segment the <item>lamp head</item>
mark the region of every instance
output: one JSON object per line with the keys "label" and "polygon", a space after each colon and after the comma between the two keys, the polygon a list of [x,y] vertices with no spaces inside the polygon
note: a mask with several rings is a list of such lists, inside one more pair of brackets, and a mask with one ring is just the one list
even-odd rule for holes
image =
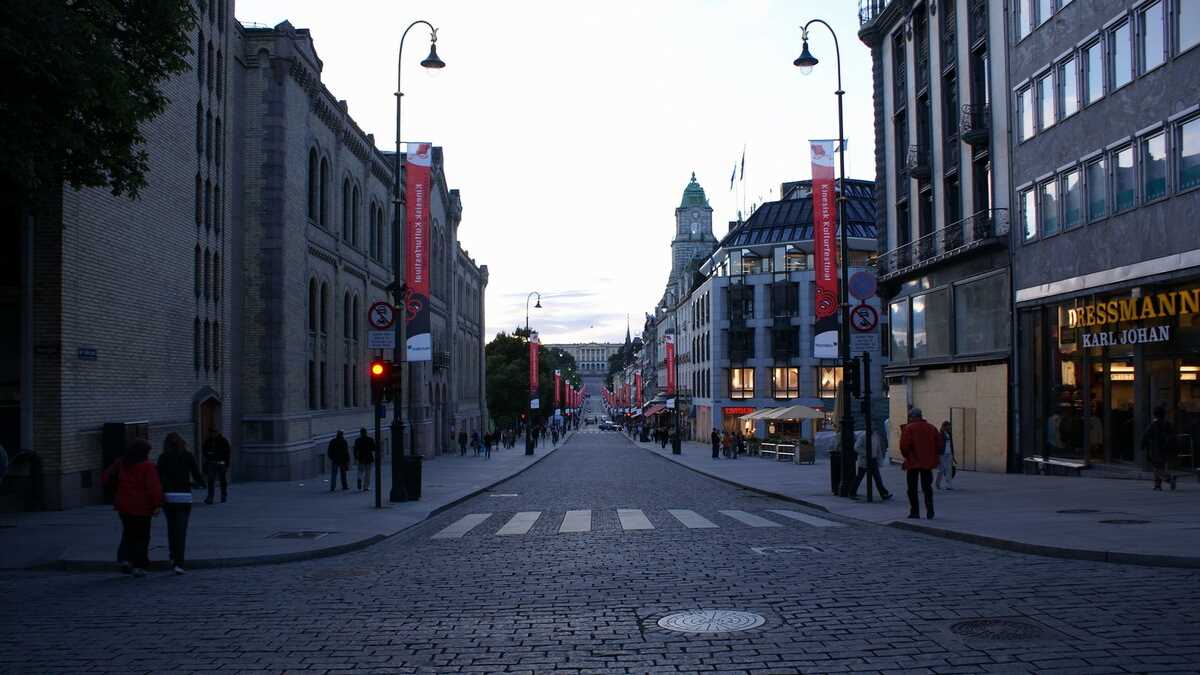
{"label": "lamp head", "polygon": [[534,308],[538,308],[538,309],[542,308],[541,304],[540,303],[540,295],[534,306]]}
{"label": "lamp head", "polygon": [[817,58],[813,56],[809,50],[807,38],[803,42],[802,54],[793,62],[795,66],[799,67],[802,75],[807,75],[811,73],[814,66],[819,62]]}
{"label": "lamp head", "polygon": [[429,54],[424,60],[420,62],[420,65],[426,68],[435,70],[445,68],[445,63],[441,60],[436,51],[436,34],[431,42],[431,48]]}

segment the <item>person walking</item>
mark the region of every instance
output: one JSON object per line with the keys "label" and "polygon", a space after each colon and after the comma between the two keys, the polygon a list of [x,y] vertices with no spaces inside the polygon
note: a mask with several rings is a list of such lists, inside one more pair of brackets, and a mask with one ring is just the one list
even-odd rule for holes
{"label": "person walking", "polygon": [[1153,471],[1154,490],[1162,491],[1162,484],[1165,480],[1173,491],[1176,487],[1176,479],[1168,470],[1168,463],[1172,448],[1173,430],[1167,418],[1165,406],[1159,405],[1153,409],[1153,419],[1143,437],[1143,448]]}
{"label": "person walking", "polygon": [[148,459],[151,448],[145,439],[135,439],[130,444],[125,454],[102,472],[101,479],[104,484],[115,486],[114,510],[118,512],[122,525],[122,532],[117,556],[123,573],[143,578],[149,566],[149,548],[152,517],[159,512],[163,504],[164,496],[156,467]]}
{"label": "person walking", "polygon": [[193,501],[192,484],[204,484],[205,480],[193,455],[188,449],[185,441],[178,433],[172,432],[165,439],[162,453],[157,460],[157,472],[164,494],[163,512],[166,520],[170,560],[169,565],[177,576],[184,573],[183,564],[185,560],[186,537]]}
{"label": "person walking", "polygon": [[945,490],[953,491],[952,483],[953,475],[954,451],[951,430],[951,425],[949,421],[943,421],[940,430],[943,442],[942,450],[940,454],[939,462],[935,484],[936,489],[942,489],[943,478],[945,482]]}
{"label": "person walking", "polygon": [[211,428],[202,448],[203,467],[207,485],[207,496],[204,503],[212,506],[216,484],[219,480],[221,495],[221,502],[226,503],[228,496],[227,472],[231,457],[231,446],[227,439],[217,429]]}
{"label": "person walking", "polygon": [[740,455],[745,453],[745,438],[742,432],[740,430],[735,433],[734,440],[734,459],[738,459]]}
{"label": "person walking", "polygon": [[918,480],[923,491],[927,518],[934,519],[932,472],[938,466],[943,442],[942,436],[938,429],[923,419],[921,409],[914,407],[908,413],[909,422],[903,428],[900,441],[900,450],[904,460],[902,468],[906,471],[907,491],[910,507],[909,518],[920,518],[917,498]]}
{"label": "person walking", "polygon": [[468,438],[467,434],[464,429],[458,432],[457,438],[460,450],[460,456],[465,456],[467,446]]}
{"label": "person walking", "polygon": [[[885,501],[890,500],[893,496],[883,484],[879,468],[887,459],[886,446],[878,432],[872,434],[872,445],[869,457],[866,451],[866,433],[856,434],[855,448],[858,458],[857,474],[850,493],[850,498],[857,500],[859,487],[864,479],[873,480],[878,490],[881,499]],[[874,457],[874,466],[868,466],[870,457]]]}
{"label": "person walking", "polygon": [[369,491],[376,451],[376,445],[374,441],[368,434],[366,428],[360,428],[360,435],[354,443],[353,451],[357,469],[356,476],[356,484],[359,491]]}
{"label": "person walking", "polygon": [[712,459],[716,460],[720,458],[719,454],[720,452],[721,438],[718,430],[714,427],[710,435],[712,451]]}
{"label": "person walking", "polygon": [[337,478],[340,472],[342,490],[348,490],[347,475],[350,462],[350,454],[349,447],[342,430],[338,430],[335,437],[328,443],[327,456],[331,462],[330,493],[335,490]]}
{"label": "person walking", "polygon": [[477,431],[473,431],[471,437],[471,446],[475,456],[478,457],[481,451],[482,445],[479,432]]}
{"label": "person walking", "polygon": [[727,429],[722,436],[722,454],[726,459],[731,458],[732,444],[732,435]]}

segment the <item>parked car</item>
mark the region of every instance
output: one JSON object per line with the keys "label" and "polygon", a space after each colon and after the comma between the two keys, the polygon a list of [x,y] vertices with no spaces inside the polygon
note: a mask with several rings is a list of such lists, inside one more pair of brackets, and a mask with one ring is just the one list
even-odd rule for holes
{"label": "parked car", "polygon": [[615,424],[609,421],[601,421],[598,427],[600,431],[615,431],[619,428]]}

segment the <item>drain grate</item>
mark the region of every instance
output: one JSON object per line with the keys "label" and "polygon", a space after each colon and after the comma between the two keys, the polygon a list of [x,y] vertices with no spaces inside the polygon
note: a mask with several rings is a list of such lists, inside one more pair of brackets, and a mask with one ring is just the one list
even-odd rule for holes
{"label": "drain grate", "polygon": [[734,610],[712,609],[703,609],[669,614],[658,621],[658,625],[665,629],[677,632],[696,633],[723,633],[744,631],[759,627],[765,623],[764,617],[754,613]]}
{"label": "drain grate", "polygon": [[1047,634],[1046,630],[1038,624],[1017,619],[975,619],[955,623],[950,628],[951,632],[962,637],[980,639],[1004,641],[1013,641],[1028,640],[1043,637]]}
{"label": "drain grate", "polygon": [[1064,509],[1056,511],[1056,513],[1065,514],[1084,514],[1097,513],[1100,511],[1097,509]]}
{"label": "drain grate", "polygon": [[314,540],[319,539],[333,532],[317,531],[279,531],[268,536],[267,538],[308,540]]}
{"label": "drain grate", "polygon": [[1126,525],[1141,524],[1148,524],[1152,521],[1137,519],[1107,519],[1099,521],[1104,524]]}

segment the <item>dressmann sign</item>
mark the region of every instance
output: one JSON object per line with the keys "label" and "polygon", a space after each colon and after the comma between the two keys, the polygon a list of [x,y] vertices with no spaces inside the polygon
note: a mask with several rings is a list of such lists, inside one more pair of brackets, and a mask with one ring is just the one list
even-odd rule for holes
{"label": "dressmann sign", "polygon": [[1113,326],[1112,330],[1094,330],[1081,335],[1082,346],[1086,348],[1147,343],[1168,342],[1171,337],[1171,325],[1167,323],[1157,325],[1125,328],[1117,327],[1121,323],[1158,319],[1171,319],[1179,315],[1200,313],[1200,288],[1189,290],[1162,292],[1142,297],[1117,298],[1066,309],[1067,328],[1098,328],[1104,326]]}

